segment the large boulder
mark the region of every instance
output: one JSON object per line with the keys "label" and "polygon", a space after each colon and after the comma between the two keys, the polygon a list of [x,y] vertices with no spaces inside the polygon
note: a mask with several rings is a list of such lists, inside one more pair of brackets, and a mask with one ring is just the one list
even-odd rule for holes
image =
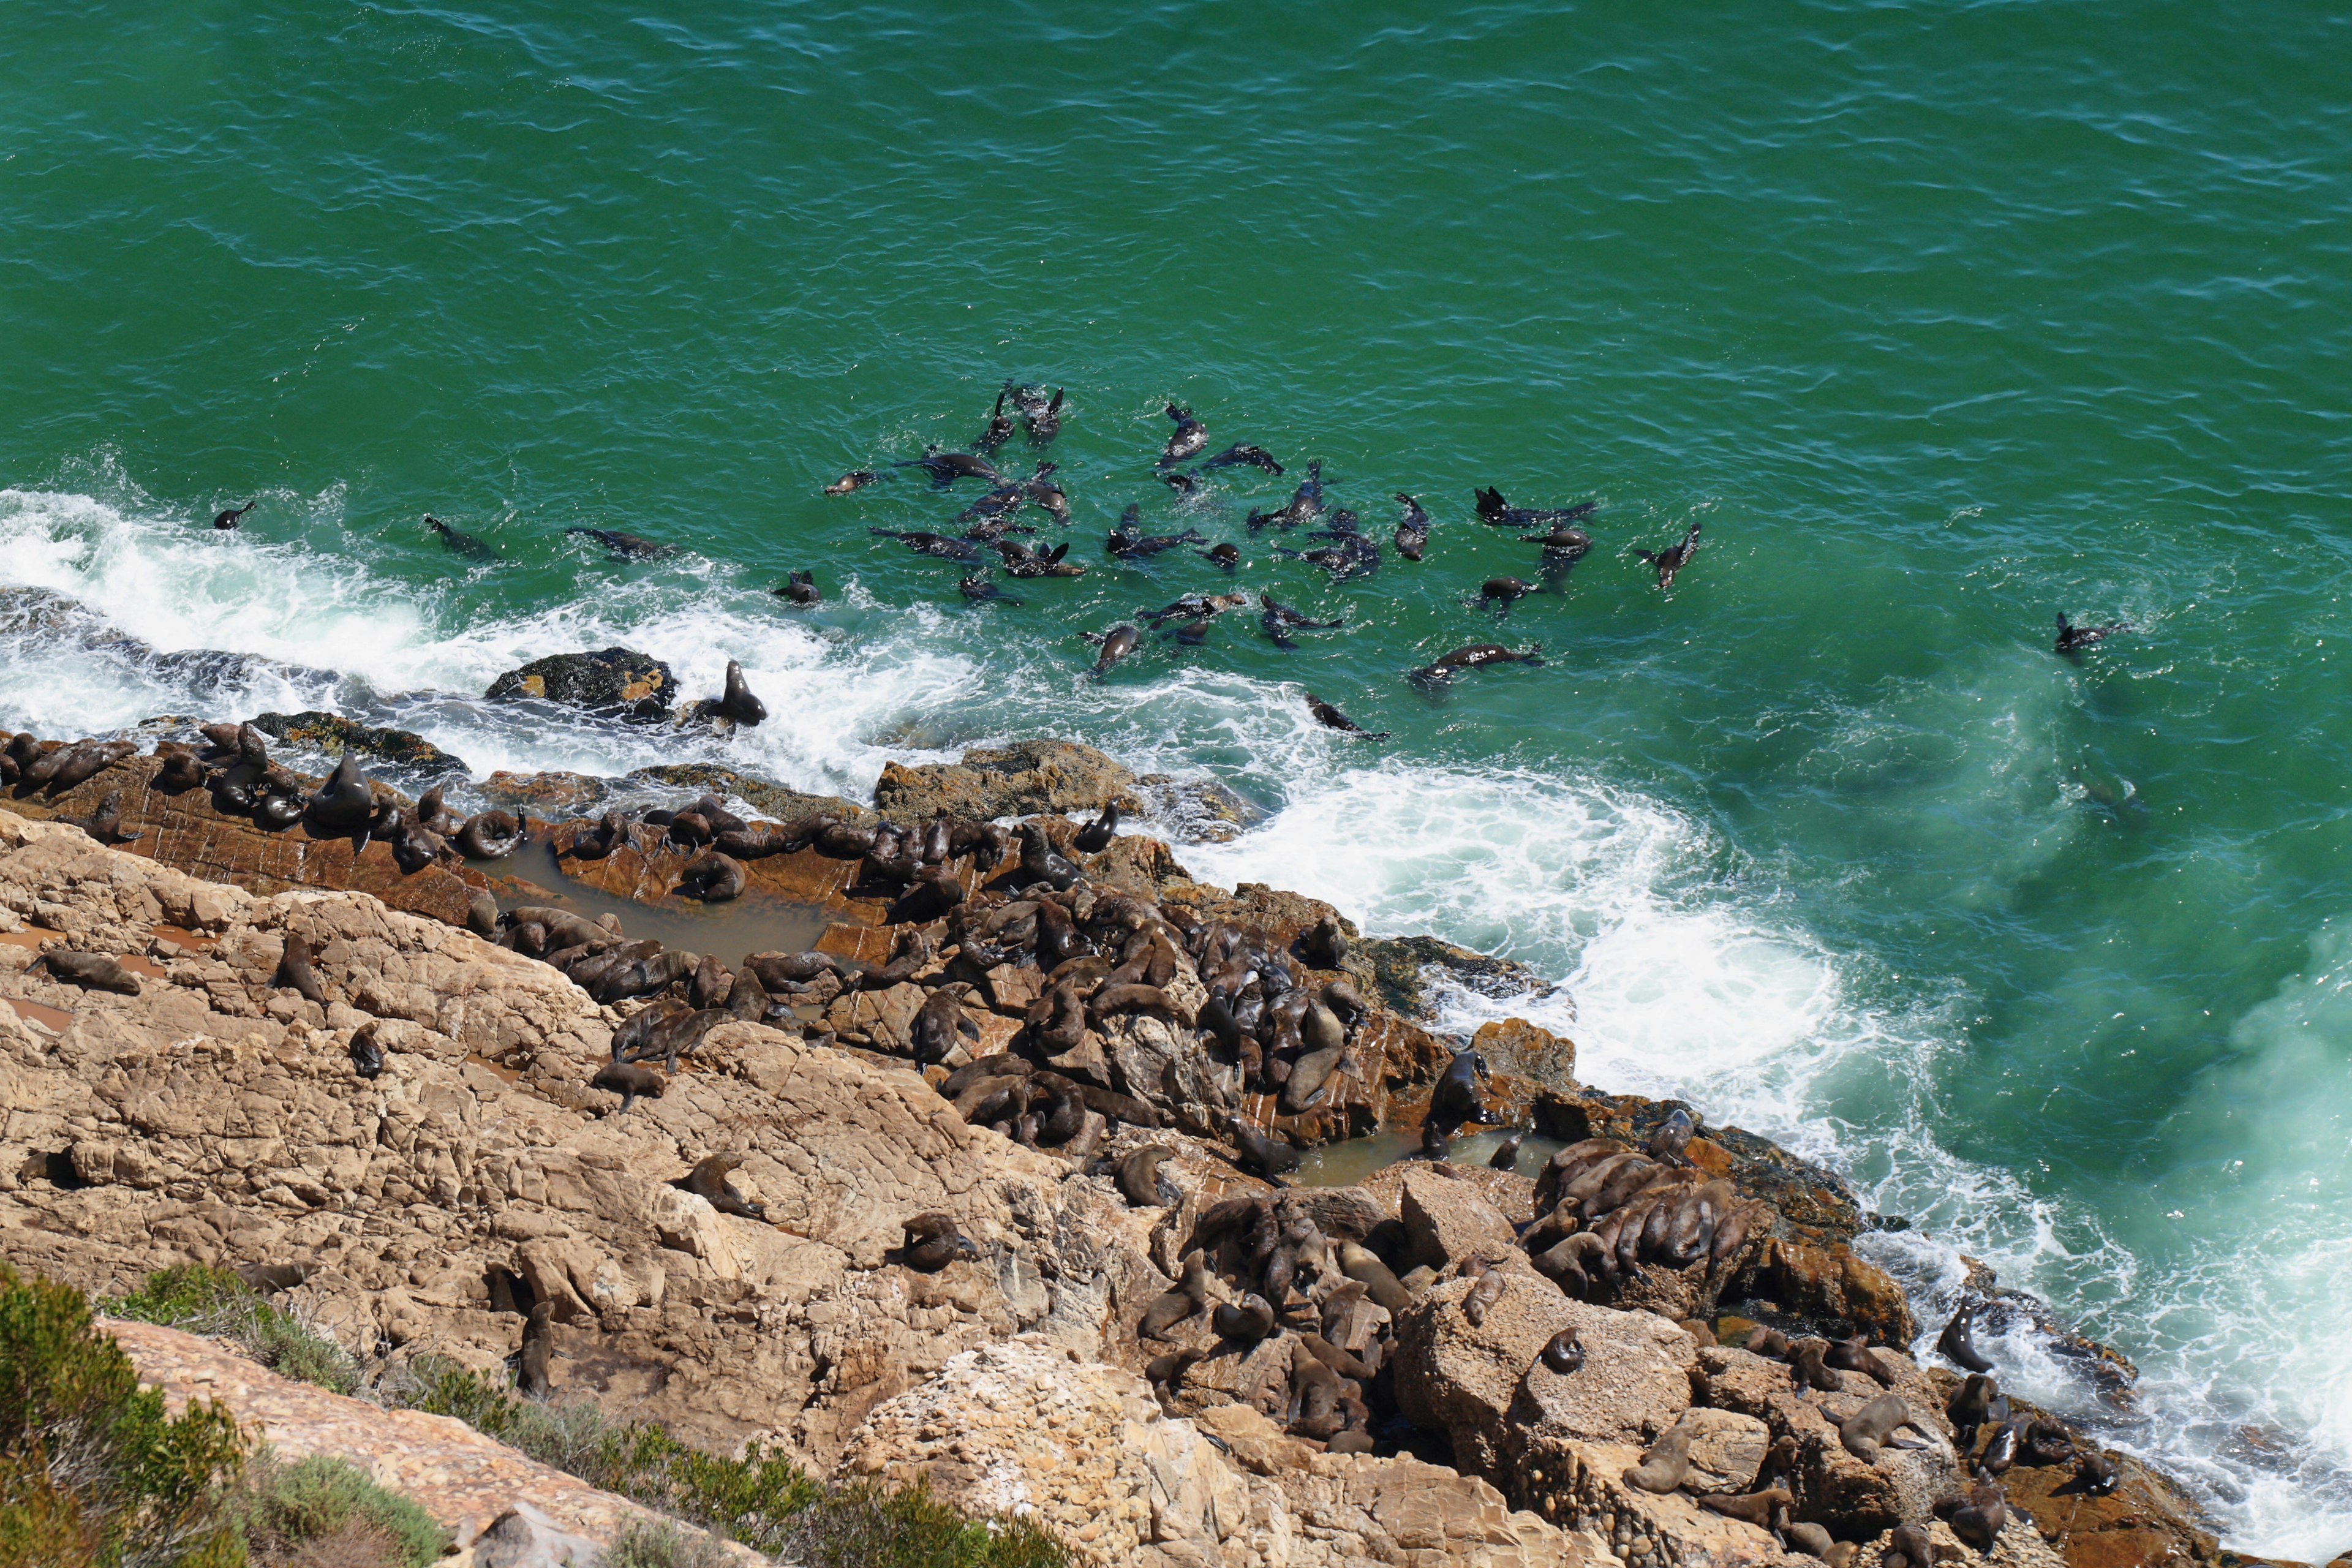
{"label": "large boulder", "polygon": [[1101,752],[1075,742],[1052,740],[1023,742],[1001,748],[975,748],[953,764],[886,765],[873,795],[876,811],[899,821],[925,821],[943,810],[961,817],[984,819],[1053,812],[1097,811],[1116,799],[1130,809],[1136,805],[1133,773]]}
{"label": "large boulder", "polygon": [[1481,1025],[1472,1040],[1490,1071],[1555,1087],[1573,1085],[1577,1048],[1572,1040],[1554,1034],[1526,1020],[1515,1017]]}
{"label": "large boulder", "polygon": [[337,757],[352,752],[421,775],[468,775],[471,771],[464,760],[444,751],[413,731],[365,724],[327,711],[309,710],[294,714],[263,713],[251,721],[256,729],[289,745]]}
{"label": "large boulder", "polygon": [[617,646],[600,651],[548,656],[498,677],[485,692],[486,700],[543,699],[596,713],[643,721],[657,720],[667,714],[677,698],[677,678],[665,661]]}
{"label": "large boulder", "polygon": [[839,796],[808,794],[739,771],[706,763],[679,763],[638,769],[625,776],[628,783],[659,785],[697,794],[709,792],[745,802],[762,816],[782,823],[811,815],[831,816],[846,822],[871,823],[876,814]]}

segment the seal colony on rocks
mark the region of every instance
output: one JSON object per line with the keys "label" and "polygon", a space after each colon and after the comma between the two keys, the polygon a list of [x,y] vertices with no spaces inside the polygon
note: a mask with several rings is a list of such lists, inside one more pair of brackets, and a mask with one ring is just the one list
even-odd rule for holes
{"label": "seal colony on rocks", "polygon": [[[187,879],[58,825],[0,831],[0,904],[81,900],[140,878],[219,955],[131,993],[94,992],[57,973],[150,945],[115,905],[68,918],[79,935],[0,979],[37,1006],[117,1010],[123,1029],[165,1002],[250,1008],[287,1045],[268,1070],[310,1075],[324,1106],[445,1084],[494,1098],[463,1158],[480,1171],[498,1127],[552,1119],[601,1159],[593,1213],[531,1206],[496,1223],[459,1218],[444,1239],[468,1280],[528,1279],[530,1307],[404,1294],[366,1309],[503,1356],[577,1333],[661,1371],[667,1411],[758,1408],[756,1419],[703,1427],[724,1443],[766,1429],[828,1462],[889,1427],[891,1406],[784,1370],[845,1355],[898,1357],[900,1398],[935,1397],[930,1335],[984,1350],[1034,1324],[1135,1375],[1161,1418],[1232,1444],[1296,1444],[1260,1477],[1276,1508],[1329,1457],[1399,1468],[1445,1452],[1547,1542],[1624,1527],[1658,1564],[1704,1554],[1885,1542],[1895,1526],[1981,1532],[1993,1512],[1963,1471],[1962,1414],[2008,1496],[1992,1538],[2010,1550],[2033,1477],[2122,1492],[2155,1484],[2058,1426],[1995,1418],[1992,1391],[1960,1402],[1900,1352],[1916,1332],[1898,1289],[1851,1249],[1865,1221],[1835,1178],[1676,1105],[1593,1094],[1559,1071],[1542,1083],[1485,1068],[1528,1059],[1528,1042],[1444,1041],[1381,1004],[1369,945],[1332,909],[1288,894],[1196,885],[1156,840],[1118,830],[1109,780],[1087,804],[1006,825],[953,810],[867,813],[843,804],[770,821],[708,793],[674,810],[519,824],[520,836],[656,871],[722,855],[741,871],[830,866],[854,900],[817,947],[725,958],[637,937],[549,900],[510,900],[488,944],[463,930],[470,905],[437,926],[346,893],[285,893],[198,921]],[[1415,1121],[1430,1134],[1493,1125],[1556,1148],[1531,1177],[1480,1163],[1394,1166],[1351,1189],[1292,1186],[1306,1149]],[[171,1184],[243,1181],[120,1119],[123,1140],[72,1153],[77,1178],[174,1226]],[[374,1282],[373,1250],[321,1250],[340,1209],[300,1231],[205,1230],[214,1257],[274,1262],[325,1257]],[[75,816],[111,788],[134,825],[161,805],[165,757],[123,757],[37,810]],[[826,1183],[909,1146],[969,1163],[937,1180],[895,1176],[850,1201]],[[90,1215],[57,1192],[66,1226],[0,1231],[99,1270],[121,1255],[70,1237]],[[435,835],[459,820],[444,794],[407,805],[370,791],[368,821]],[[887,1271],[938,1280],[949,1327],[905,1331]],[[257,793],[270,765],[230,726],[203,771]],[[792,1316],[810,1268],[867,1317],[837,1329]],[[895,1109],[837,1134],[821,1086],[856,1081]],[[79,1093],[134,1094],[181,1059],[159,1033],[155,1055]],[[299,1288],[357,1301],[393,1284],[339,1285],[330,1269]],[[341,1176],[356,1216],[375,1213],[364,1176]],[[528,1034],[489,982],[547,1018]],[[1505,1420],[1521,1380],[1541,1415]],[[715,1394],[772,1363],[757,1394]],[[378,921],[415,951],[367,946]],[[760,1361],[772,1333],[805,1362]],[[358,821],[356,763],[335,792]],[[477,1183],[486,1216],[519,1202]],[[591,1227],[578,1246],[535,1216]],[[400,1159],[352,1123],[353,1145]],[[660,1294],[633,1261],[661,1259]]]}

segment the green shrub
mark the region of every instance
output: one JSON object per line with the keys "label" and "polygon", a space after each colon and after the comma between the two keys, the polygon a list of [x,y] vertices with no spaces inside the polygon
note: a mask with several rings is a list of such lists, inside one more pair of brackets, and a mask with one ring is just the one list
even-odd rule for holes
{"label": "green shrub", "polygon": [[719,1541],[703,1531],[684,1529],[669,1522],[637,1520],[626,1524],[607,1547],[604,1568],[723,1568],[729,1559]]}
{"label": "green shrub", "polygon": [[556,1404],[527,1400],[446,1361],[425,1357],[379,1384],[378,1394],[389,1404],[457,1417],[530,1458],[729,1540],[817,1568],[1065,1568],[1068,1555],[1052,1537],[1033,1523],[1007,1519],[976,1522],[919,1488],[896,1491],[865,1484],[829,1489],[784,1458],[753,1445],[738,1459],[692,1448],[656,1423],[615,1421],[588,1398]]}
{"label": "green shrub", "polygon": [[151,1273],[136,1294],[100,1304],[108,1313],[232,1341],[250,1358],[278,1373],[349,1395],[362,1382],[356,1363],[341,1347],[276,1309],[233,1273],[200,1265],[185,1265]]}
{"label": "green shrub", "polygon": [[240,1568],[246,1560],[242,1541],[226,1504],[244,1465],[247,1446],[231,1415],[217,1404],[191,1404],[178,1419],[169,1416],[161,1392],[140,1389],[135,1371],[119,1346],[94,1328],[89,1301],[78,1291],[38,1278],[25,1279],[0,1264],[0,1568],[24,1564],[88,1564],[91,1568]]}
{"label": "green shrub", "polygon": [[341,1459],[316,1454],[287,1466],[267,1457],[257,1463],[234,1510],[250,1551],[266,1558],[282,1555],[301,1545],[346,1533],[375,1533],[385,1540],[390,1562],[410,1568],[424,1568],[441,1556],[447,1536],[415,1501],[378,1486],[364,1471]]}

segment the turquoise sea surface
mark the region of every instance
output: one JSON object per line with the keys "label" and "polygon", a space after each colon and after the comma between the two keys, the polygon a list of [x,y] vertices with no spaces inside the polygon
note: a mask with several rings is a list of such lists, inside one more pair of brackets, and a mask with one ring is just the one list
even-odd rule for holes
{"label": "turquoise sea surface", "polygon": [[[1913,1230],[1870,1238],[1934,1331],[1975,1256],[2140,1365],[2135,1412],[2109,1412],[2026,1342],[1998,1348],[2021,1389],[2084,1415],[2200,1489],[2237,1549],[2320,1561],[2352,1545],[2352,724],[2342,586],[2352,562],[2352,15],[2323,5],[1804,4],[1735,7],[796,5],[635,9],[601,4],[134,5],[0,12],[0,725],[75,736],[168,714],[325,708],[420,731],[471,767],[606,772],[704,755],[812,789],[865,790],[887,760],[942,757],[985,738],[1070,735],[1141,768],[1221,779],[1268,814],[1238,839],[1177,846],[1202,878],[1264,879],[1331,899],[1377,933],[1433,932],[1528,962],[1565,989],[1538,1004],[1447,992],[1449,1023],[1523,1012],[1572,1034],[1601,1086],[1675,1094],[1832,1163]],[[941,493],[888,462],[971,442],[1006,377],[1068,389],[1055,460],[1073,521],[1027,513],[1087,574],[1010,584],[1021,605],[967,604],[956,567],[866,531],[951,527],[978,485]],[[539,654],[621,643],[667,658],[700,692],[736,658],[775,717],[732,740],[550,721],[478,702],[492,676]],[[1348,624],[1277,648],[1239,611],[1191,647],[1156,637],[1099,681],[1082,637],[1189,592],[1240,587]],[[1313,459],[1384,549],[1379,572],[1339,584],[1245,528]],[[1503,618],[1465,602],[1491,575],[1539,578],[1537,549],[1472,512],[1484,485],[1525,506],[1593,501],[1591,553]],[[1154,477],[1171,399],[1291,470],[1209,469],[1188,499]],[[1241,544],[1232,579],[1189,549],[1121,565],[1103,536],[1131,502],[1148,529]],[[1542,644],[1544,665],[1477,670],[1429,695],[1405,671],[1478,641]],[[1704,543],[1668,593],[1638,558],[1698,521]],[[1385,548],[1403,491],[1434,520],[1423,563]],[[2133,628],[2071,659],[2052,652],[2057,614]],[[567,527],[625,528],[676,551],[619,563]],[[493,543],[494,560],[457,557],[421,525],[426,511]],[[794,613],[767,590],[811,568],[827,603]],[[1318,729],[1307,689],[1391,741]],[[861,466],[890,477],[841,499],[820,487]]]}

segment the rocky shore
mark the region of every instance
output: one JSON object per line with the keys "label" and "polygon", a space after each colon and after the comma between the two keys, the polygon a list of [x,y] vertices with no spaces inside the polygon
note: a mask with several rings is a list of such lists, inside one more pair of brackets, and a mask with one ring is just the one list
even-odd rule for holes
{"label": "rocky shore", "polygon": [[[1921,1331],[1899,1287],[1853,1246],[1872,1222],[1837,1176],[1684,1107],[1580,1087],[1573,1043],[1517,1020],[1450,1042],[1416,1009],[1432,969],[1505,990],[1533,978],[1435,940],[1366,941],[1339,910],[1274,888],[1198,884],[1165,842],[1072,820],[1110,807],[1215,823],[1236,807],[1053,741],[886,773],[869,807],[701,767],[620,782],[501,776],[471,787],[507,858],[466,858],[460,813],[373,780],[335,827],[309,807],[338,786],[271,760],[237,730],[186,728],[112,754],[14,737],[0,850],[0,1258],[104,1292],[173,1263],[290,1265],[289,1302],[363,1359],[434,1352],[502,1375],[539,1305],[552,1323],[551,1396],[592,1391],[720,1452],[759,1438],[822,1473],[918,1481],[979,1511],[1031,1511],[1090,1563],[1832,1563],[2231,1562],[2177,1487],[2022,1405],[1988,1419],[1953,1367],[1910,1359]],[[1292,1184],[1299,1152],[1382,1131],[1430,1129],[1427,1152],[1342,1187]],[[726,940],[742,922],[803,921],[807,945],[727,958],[630,932],[622,906]],[[1452,1161],[1446,1138],[1501,1124],[1529,1131],[1516,1169]],[[259,727],[388,758],[415,738]],[[2075,1341],[2122,1387],[2121,1358]]]}

